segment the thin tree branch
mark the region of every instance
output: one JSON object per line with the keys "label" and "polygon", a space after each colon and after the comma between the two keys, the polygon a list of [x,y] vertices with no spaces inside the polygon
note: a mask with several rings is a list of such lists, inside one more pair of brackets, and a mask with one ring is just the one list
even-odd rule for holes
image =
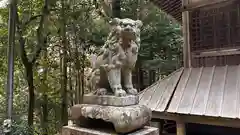
{"label": "thin tree branch", "polygon": [[32,57],[31,63],[33,63],[34,64],[39,56],[40,56],[40,54],[42,50],[46,45],[47,43],[47,39],[50,34],[50,32],[46,35],[48,36],[45,36],[42,43],[38,43],[38,46],[35,53],[34,54],[33,59]]}
{"label": "thin tree branch", "polygon": [[84,39],[83,37],[79,36],[77,37],[82,41],[84,41],[90,44],[93,44],[97,46],[102,46],[104,44],[104,40],[103,42],[98,42],[91,39]]}
{"label": "thin tree branch", "polygon": [[40,54],[41,51],[45,43],[46,43],[47,37],[50,34],[46,34],[48,35],[42,39],[42,35],[43,27],[45,19],[45,17],[48,13],[48,0],[45,0],[45,4],[42,10],[43,14],[41,15],[34,16],[30,18],[27,22],[25,22],[23,26],[25,26],[31,22],[39,17],[41,17],[41,18],[38,29],[37,30],[37,40],[38,40],[36,52],[33,57],[32,60],[29,60],[26,53],[25,46],[25,39],[23,37],[22,29],[20,27],[20,22],[18,13],[16,13],[17,15],[17,31],[19,35],[20,51],[21,58],[25,66],[31,64],[29,63],[33,63],[33,65]]}
{"label": "thin tree branch", "polygon": [[48,0],[45,0],[45,4],[42,10],[41,20],[40,21],[39,26],[37,30],[37,47],[36,52],[35,52],[33,57],[32,58],[31,63],[35,63],[41,52],[41,51],[46,44],[45,43],[46,39],[47,41],[47,36],[50,34],[48,33],[44,38],[42,32],[43,32],[44,24],[46,17],[48,14],[49,13],[48,8]]}
{"label": "thin tree branch", "polygon": [[20,54],[22,61],[26,68],[27,66],[28,64],[29,66],[29,61],[26,54],[25,47],[24,48],[25,44],[25,40],[21,35],[19,39],[20,47]]}
{"label": "thin tree branch", "polygon": [[96,9],[96,13],[97,12],[99,16],[103,17],[103,19],[107,22],[109,22],[111,18],[105,14],[104,15],[104,11],[103,13],[100,9]]}
{"label": "thin tree branch", "polygon": [[19,36],[20,51],[20,56],[25,67],[27,67],[28,63],[29,65],[29,59],[28,61],[27,55],[25,49],[25,39],[23,37],[22,31],[20,27],[20,25],[19,16],[17,12],[16,13],[16,20],[17,32]]}
{"label": "thin tree branch", "polygon": [[43,16],[41,15],[35,15],[37,16],[32,16],[29,20],[24,23],[23,26],[26,26],[27,25],[39,17]]}

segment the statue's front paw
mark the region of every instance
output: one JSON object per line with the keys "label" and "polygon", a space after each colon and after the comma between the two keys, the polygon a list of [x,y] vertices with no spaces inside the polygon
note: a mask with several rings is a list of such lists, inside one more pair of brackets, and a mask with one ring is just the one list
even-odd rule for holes
{"label": "statue's front paw", "polygon": [[107,93],[107,89],[103,88],[99,88],[96,92],[96,95],[106,95]]}
{"label": "statue's front paw", "polygon": [[118,61],[117,60],[115,64],[117,68],[120,68],[122,66],[122,62]]}
{"label": "statue's front paw", "polygon": [[106,72],[110,72],[111,70],[115,68],[116,67],[112,64],[104,64],[106,65],[102,65],[102,66]]}
{"label": "statue's front paw", "polygon": [[134,54],[138,54],[138,47],[137,46],[132,48],[132,53]]}
{"label": "statue's front paw", "polygon": [[128,94],[133,95],[137,95],[138,93],[138,91],[134,88],[129,88],[126,90]]}
{"label": "statue's front paw", "polygon": [[119,89],[115,91],[114,94],[115,96],[120,97],[126,96],[126,92],[124,90],[120,89]]}

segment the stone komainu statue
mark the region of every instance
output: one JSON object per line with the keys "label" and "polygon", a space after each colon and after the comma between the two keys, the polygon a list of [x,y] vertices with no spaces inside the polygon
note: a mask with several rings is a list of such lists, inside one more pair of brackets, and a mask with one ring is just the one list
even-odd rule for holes
{"label": "stone komainu statue", "polygon": [[134,67],[137,59],[138,53],[140,46],[140,29],[143,23],[139,20],[134,20],[126,18],[122,19],[115,18],[110,22],[111,30],[108,36],[107,40],[104,45],[101,49],[99,55],[93,55],[91,60],[92,64],[92,71],[89,78],[89,84],[91,85],[91,89],[96,92],[94,93],[100,95],[110,94],[112,93],[116,96],[124,96],[127,94],[131,94],[133,95],[137,94],[137,89],[133,88],[132,79],[132,70]]}

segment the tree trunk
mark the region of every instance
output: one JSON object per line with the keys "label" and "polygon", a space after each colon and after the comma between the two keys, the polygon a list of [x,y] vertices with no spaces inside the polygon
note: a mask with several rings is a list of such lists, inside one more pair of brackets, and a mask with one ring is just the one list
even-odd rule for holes
{"label": "tree trunk", "polygon": [[65,52],[62,57],[62,63],[61,67],[62,69],[61,84],[61,95],[62,101],[61,105],[62,103],[61,107],[62,105],[61,110],[61,121],[63,126],[67,125],[68,118],[67,109],[67,65],[66,58],[65,54],[66,56]]}
{"label": "tree trunk", "polygon": [[[71,105],[72,107],[74,104],[74,99],[73,101],[74,97],[74,92],[73,94],[74,90],[73,92],[72,78],[73,72],[72,74],[73,70],[72,72],[72,66],[70,66],[69,69],[69,79],[68,77],[69,85],[70,96],[71,100],[69,102]],[[72,58],[72,54],[70,57]]]}
{"label": "tree trunk", "polygon": [[43,114],[42,112],[43,116],[42,123],[44,124],[42,125],[43,131],[43,135],[48,135],[48,98],[47,94],[44,94],[43,97],[43,101],[42,110]]}
{"label": "tree trunk", "polygon": [[140,66],[139,68],[139,80],[140,90],[143,90],[145,88],[144,83],[144,73],[143,75],[144,72]]}
{"label": "tree trunk", "polygon": [[[21,21],[19,19],[18,12],[16,11],[17,30],[17,32],[19,36],[20,54],[22,62],[25,68],[26,75],[26,79],[28,84],[29,100],[28,117],[28,125],[31,129],[33,127],[34,117],[35,102],[34,85],[33,67],[41,52],[43,47],[46,47],[46,41],[48,34],[46,34],[46,36],[43,35],[44,25],[47,16],[49,12],[48,11],[48,0],[45,0],[44,5],[42,9],[42,13],[38,28],[37,29],[37,46],[35,52],[35,53],[31,59],[28,58],[25,48],[26,39],[24,37],[22,27]],[[30,134],[33,134],[32,131],[33,130],[30,130]],[[30,18],[31,22],[33,19],[31,20]]]}
{"label": "tree trunk", "polygon": [[74,60],[72,52],[72,47],[73,47],[72,43],[73,38],[70,38],[70,42],[71,40],[72,42],[69,43],[69,47],[70,46],[68,50],[69,52],[69,57],[71,60],[68,67],[69,68],[68,79],[69,92],[69,96],[68,103],[69,104],[72,106],[74,105],[74,93],[72,81],[74,79],[72,78],[74,74],[73,72],[73,68],[72,63]]}
{"label": "tree trunk", "polygon": [[28,115],[28,123],[29,127],[31,127],[32,129],[34,118],[34,114],[35,98],[34,89],[33,74],[33,67],[32,63],[28,63],[27,67],[25,67],[27,76],[28,90],[29,94],[29,98],[28,102],[29,100]]}
{"label": "tree trunk", "polygon": [[144,14],[144,3],[145,5],[144,0],[138,0],[138,9],[139,9],[137,14],[137,18],[140,20],[142,20],[142,18]]}
{"label": "tree trunk", "polygon": [[81,91],[80,96],[80,103],[84,102],[83,101],[84,89],[84,76],[85,62],[85,56],[84,52],[85,50],[83,46],[82,50],[83,48],[81,55],[82,58],[80,59],[82,60],[81,65],[80,72],[81,70],[80,74],[79,78],[80,76],[80,80],[81,84],[80,86],[81,90],[80,93]]}
{"label": "tree trunk", "polygon": [[121,0],[112,0],[112,17],[115,18],[121,18]]}
{"label": "tree trunk", "polygon": [[[155,81],[155,70],[149,70],[149,85],[153,84]],[[152,47],[151,50],[149,57],[150,59],[154,59],[154,54],[153,53],[154,51]]]}
{"label": "tree trunk", "polygon": [[143,76],[142,63],[139,59],[136,64],[136,68],[135,66],[136,70],[137,82],[138,91],[141,91],[144,87],[144,80]]}
{"label": "tree trunk", "polygon": [[[80,62],[81,58],[84,54],[82,53],[80,54],[78,45],[79,43],[77,39],[78,39],[77,34],[76,27],[74,23],[73,26],[73,30],[75,39],[73,43],[74,45],[74,50],[75,48],[74,54],[75,58],[74,56],[75,63],[74,64],[76,72],[76,76],[74,77],[76,77],[75,90],[76,91],[75,96],[75,102],[78,104],[82,102],[83,92],[83,88],[84,82],[83,84],[84,79],[83,81],[84,74],[84,70],[81,72],[81,67],[82,65],[83,69],[84,69],[84,67],[85,66],[80,64],[84,64],[84,60],[83,58],[83,63]],[[82,52],[83,48],[81,45],[81,50]]]}
{"label": "tree trunk", "polygon": [[78,69],[76,69],[76,73],[77,72],[75,76],[76,80],[75,78],[75,104],[79,104],[80,99],[80,95],[79,97],[80,93],[80,86],[79,88],[80,84],[79,75],[80,74]]}
{"label": "tree trunk", "polygon": [[81,79],[82,81],[81,69],[80,64],[81,66],[80,62],[79,53],[76,45],[75,48],[76,46],[75,51],[76,49],[75,54],[75,60],[76,60],[75,64],[75,68],[77,73],[76,74],[76,101],[78,104],[81,103],[82,99],[82,83]]}
{"label": "tree trunk", "polygon": [[156,70],[150,70],[149,73],[149,85],[153,84],[154,83],[156,79],[154,78],[156,78],[155,71]]}
{"label": "tree trunk", "polygon": [[[43,115],[42,121],[41,124],[42,122],[43,135],[48,135],[48,97],[46,89],[48,89],[47,77],[48,71],[48,67],[44,67],[43,80],[41,85],[45,86],[42,88],[44,88],[43,97],[42,111],[42,115]],[[47,55],[48,57],[47,50],[48,49],[45,49],[44,54],[44,60],[47,60]]]}
{"label": "tree trunk", "polygon": [[[16,0],[12,0],[10,4],[9,15],[9,20],[8,27],[9,25],[8,32],[9,32],[8,37],[8,71],[6,92],[7,94],[7,98],[6,104],[8,105],[6,109],[7,114],[7,118],[12,120],[12,115],[13,103],[14,79],[14,58],[15,44],[15,40],[16,22],[16,15],[17,5]],[[8,128],[10,128],[10,132],[5,135],[11,134],[11,127]]]}
{"label": "tree trunk", "polygon": [[62,24],[61,29],[62,45],[63,52],[62,59],[62,66],[61,64],[62,71],[61,88],[62,105],[61,116],[61,121],[63,126],[67,125],[68,123],[68,119],[67,102],[67,44],[66,33],[65,16],[65,9],[64,0],[61,0],[61,6],[62,4],[61,13],[61,18]]}

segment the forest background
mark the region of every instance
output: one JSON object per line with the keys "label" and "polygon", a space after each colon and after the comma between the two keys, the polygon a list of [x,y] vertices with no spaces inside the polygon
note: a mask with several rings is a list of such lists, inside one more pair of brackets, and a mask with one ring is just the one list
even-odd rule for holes
{"label": "forest background", "polygon": [[[89,92],[86,87],[86,76],[90,70],[89,55],[98,51],[104,43],[109,30],[108,22],[114,17],[137,19],[143,20],[143,24],[141,35],[141,46],[136,66],[133,72],[133,81],[136,88],[140,91],[160,79],[182,66],[182,44],[183,44],[180,24],[162,11],[148,0],[114,0],[110,1],[104,0],[20,0],[14,5],[17,7],[16,16],[15,52],[14,73],[13,124],[13,135],[25,135],[30,133],[45,135],[53,135],[57,133],[63,125],[67,125],[68,117],[67,111],[70,106],[81,102],[83,93]],[[0,124],[7,116],[6,114],[7,104],[6,100],[7,96],[6,87],[8,67],[7,63],[8,41],[8,23],[9,11],[7,7],[1,7],[0,12],[0,87]]]}

